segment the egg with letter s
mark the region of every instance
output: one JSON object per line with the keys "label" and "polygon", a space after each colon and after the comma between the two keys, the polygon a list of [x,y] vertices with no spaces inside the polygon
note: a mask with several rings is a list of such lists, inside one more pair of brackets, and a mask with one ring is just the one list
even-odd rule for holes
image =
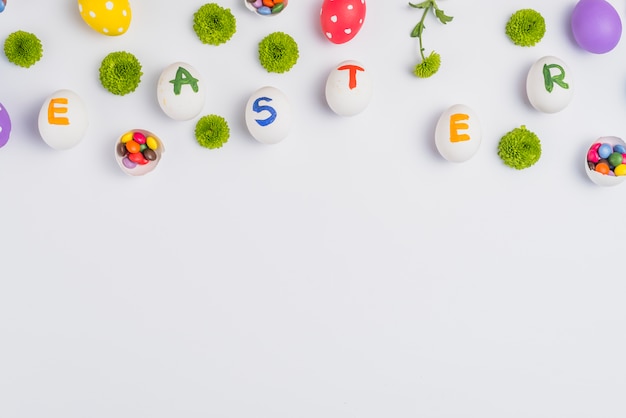
{"label": "egg with letter s", "polygon": [[83,101],[76,93],[70,90],[59,90],[48,97],[44,102],[40,110],[38,118],[38,126],[40,134],[43,140],[51,147],[58,150],[63,150],[71,148],[75,146],[82,140],[88,125],[88,120],[87,111]]}
{"label": "egg with letter s", "polygon": [[12,128],[10,117],[5,107],[0,103],[0,147],[3,147],[8,141],[10,136],[11,130],[11,126]]}
{"label": "egg with letter s", "polygon": [[321,8],[320,17],[320,21],[322,32],[329,41],[336,44],[342,44],[347,42],[354,38],[361,29],[366,15],[366,5],[365,0],[324,0]]}
{"label": "egg with letter s", "polygon": [[372,80],[369,73],[362,64],[356,61],[344,61],[332,69],[327,79],[325,91],[326,100],[330,108],[337,114],[343,116],[353,116],[363,111],[370,103],[373,92]]}
{"label": "egg with letter s", "polygon": [[531,67],[527,76],[526,86],[527,94],[529,101],[534,108],[545,113],[556,113],[566,108],[572,99],[573,91],[572,77],[568,66],[561,60],[553,56],[545,56],[534,63]]}
{"label": "egg with letter s", "polygon": [[291,127],[293,117],[291,105],[287,97],[283,92],[276,88],[271,86],[266,86],[259,89],[252,94],[247,102],[245,112],[245,119],[246,125],[251,135],[258,141],[265,144],[275,144],[281,141],[287,137]]}
{"label": "egg with letter s", "polygon": [[92,29],[102,34],[110,36],[118,36],[124,34],[129,28],[132,16],[130,4],[128,0],[78,0],[78,6],[81,17]]}
{"label": "egg with letter s", "polygon": [[162,72],[157,83],[157,99],[161,108],[167,116],[180,121],[189,120],[195,117],[202,111],[205,101],[205,89],[199,73],[195,68],[188,64],[183,62],[176,62],[166,67]]}
{"label": "egg with letter s", "polygon": [[475,155],[480,146],[482,138],[482,126],[475,112],[468,106],[461,104],[455,104],[443,112],[437,123],[435,133],[435,140],[436,146],[440,154],[447,160],[453,162],[463,162],[468,160]]}

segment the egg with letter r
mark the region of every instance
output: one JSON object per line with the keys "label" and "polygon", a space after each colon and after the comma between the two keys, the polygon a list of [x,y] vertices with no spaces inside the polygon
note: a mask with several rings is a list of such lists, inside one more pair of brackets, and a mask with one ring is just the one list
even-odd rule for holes
{"label": "egg with letter r", "polygon": [[553,56],[547,56],[541,58],[532,65],[527,75],[526,88],[529,101],[534,108],[545,113],[556,113],[566,108],[572,99],[574,86],[570,70],[566,64],[561,60]]}

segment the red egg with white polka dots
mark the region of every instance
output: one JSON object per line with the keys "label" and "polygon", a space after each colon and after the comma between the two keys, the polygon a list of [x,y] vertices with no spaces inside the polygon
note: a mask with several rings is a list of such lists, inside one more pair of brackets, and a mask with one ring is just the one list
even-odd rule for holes
{"label": "red egg with white polka dots", "polygon": [[324,0],[321,9],[320,19],[322,31],[325,37],[330,41],[336,44],[342,44],[347,42],[354,38],[361,28],[365,19],[366,11],[366,7],[365,0]]}

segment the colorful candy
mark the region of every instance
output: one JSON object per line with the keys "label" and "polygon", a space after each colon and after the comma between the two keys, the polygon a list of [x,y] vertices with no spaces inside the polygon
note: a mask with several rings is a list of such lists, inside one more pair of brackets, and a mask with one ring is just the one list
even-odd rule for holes
{"label": "colorful candy", "polygon": [[283,11],[286,7],[288,3],[288,0],[245,0],[247,8],[255,12],[259,15],[266,16],[271,16],[276,15]]}
{"label": "colorful candy", "polygon": [[624,164],[626,157],[626,147],[620,143],[616,143],[621,139],[613,137],[605,137],[592,144],[588,150],[586,159],[587,173],[592,181],[597,184],[602,185],[611,185],[623,181],[626,177],[626,164]]}
{"label": "colorful candy", "polygon": [[163,149],[161,142],[155,135],[150,132],[142,130],[133,130],[122,135],[116,145],[116,158],[123,171],[130,175],[139,176],[147,173],[153,170],[159,162]]}

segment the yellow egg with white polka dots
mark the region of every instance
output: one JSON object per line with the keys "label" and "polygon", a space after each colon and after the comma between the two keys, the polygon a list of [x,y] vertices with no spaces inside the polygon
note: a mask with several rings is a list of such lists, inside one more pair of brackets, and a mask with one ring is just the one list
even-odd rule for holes
{"label": "yellow egg with white polka dots", "polygon": [[78,6],[80,14],[84,21],[93,29],[105,35],[112,36],[118,36],[123,34],[128,30],[131,20],[131,10],[129,0],[78,0]]}

